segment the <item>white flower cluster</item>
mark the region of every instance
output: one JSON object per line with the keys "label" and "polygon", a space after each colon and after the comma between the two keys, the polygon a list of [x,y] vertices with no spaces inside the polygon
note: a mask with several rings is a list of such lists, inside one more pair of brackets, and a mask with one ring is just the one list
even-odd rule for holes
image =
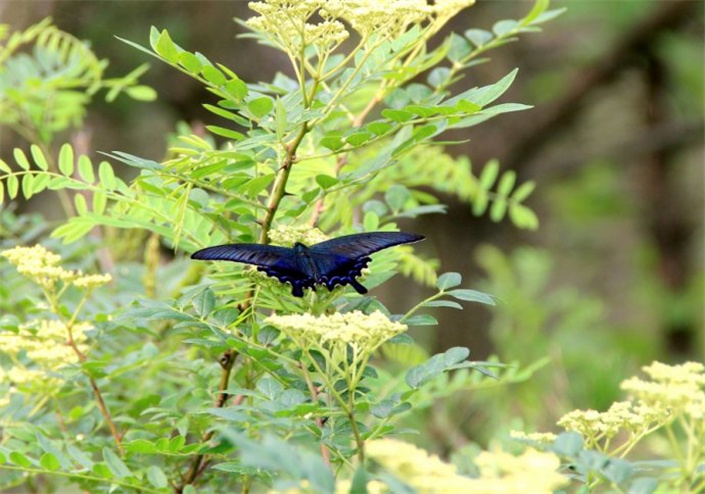
{"label": "white flower cluster", "polygon": [[310,314],[274,315],[267,318],[265,322],[277,327],[296,341],[307,342],[342,344],[347,344],[374,349],[385,341],[407,329],[406,325],[389,320],[385,315],[378,311],[371,314],[365,314],[359,311],[328,315],[314,316]]}
{"label": "white flower cluster", "polygon": [[[78,363],[78,356],[68,343],[68,328],[63,322],[55,320],[41,320],[25,325],[21,325],[18,333],[8,332],[0,332],[0,351],[11,357],[13,361],[18,361],[18,355],[22,352],[38,367],[28,367],[18,364],[5,371],[5,378],[10,382],[17,385],[28,384],[47,380],[56,381],[47,375],[68,364]],[[72,326],[72,334],[74,342],[79,350],[85,354],[88,350],[86,331],[92,329],[92,325],[88,323],[79,323]]]}
{"label": "white flower cluster", "polygon": [[684,412],[694,418],[700,419],[705,418],[705,365],[695,362],[688,362],[678,365],[669,365],[658,362],[654,362],[642,369],[652,380],[644,380],[637,377],[633,377],[623,382],[621,387],[642,402],[648,405],[675,413]]}
{"label": "white flower cluster", "polygon": [[479,494],[532,492],[530,493],[551,493],[556,489],[567,484],[567,478],[557,472],[560,465],[559,458],[552,453],[543,453],[529,448],[524,454],[517,456],[501,451],[483,451],[473,460],[480,471],[479,478],[471,478],[459,474],[455,466],[444,462],[435,455],[429,455],[426,451],[411,444],[389,438],[367,442],[366,447],[367,455],[401,480],[414,488],[419,494],[448,493]]}
{"label": "white flower cluster", "polygon": [[643,403],[634,403],[630,401],[615,402],[606,412],[600,412],[593,410],[573,410],[562,417],[557,423],[567,430],[577,432],[587,438],[611,438],[617,435],[622,429],[637,435],[662,422],[668,417],[668,412],[662,408],[653,407]]}
{"label": "white flower cluster", "polygon": [[293,246],[296,242],[309,246],[327,240],[327,236],[317,228],[284,226],[277,226],[269,231],[269,237],[273,244],[289,247]]}
{"label": "white flower cluster", "polygon": [[79,289],[90,290],[110,282],[112,278],[110,274],[94,275],[85,275],[80,271],[68,270],[58,265],[61,261],[61,256],[50,251],[40,245],[30,247],[18,246],[1,252],[0,254],[16,267],[18,272],[29,278],[45,290],[54,291],[60,281],[65,284],[71,283]]}

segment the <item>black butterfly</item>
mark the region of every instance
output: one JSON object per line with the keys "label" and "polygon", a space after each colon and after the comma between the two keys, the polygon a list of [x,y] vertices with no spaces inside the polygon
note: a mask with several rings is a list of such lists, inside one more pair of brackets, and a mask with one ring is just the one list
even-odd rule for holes
{"label": "black butterfly", "polygon": [[292,295],[302,298],[305,287],[315,289],[315,284],[324,284],[330,292],[338,285],[350,285],[360,294],[365,294],[368,290],[355,279],[371,260],[369,255],[380,250],[397,245],[417,242],[425,238],[421,235],[399,232],[371,232],[344,236],[322,242],[309,247],[298,242],[291,248],[257,244],[232,244],[209,247],[195,252],[190,258],[200,260],[224,260],[244,263],[258,266],[258,270],[276,278],[281,282],[289,282],[292,286]]}

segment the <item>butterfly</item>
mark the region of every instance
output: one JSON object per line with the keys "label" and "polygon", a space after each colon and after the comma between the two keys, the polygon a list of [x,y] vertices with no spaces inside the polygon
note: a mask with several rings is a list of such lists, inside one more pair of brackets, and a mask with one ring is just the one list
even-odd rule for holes
{"label": "butterfly", "polygon": [[400,232],[369,232],[343,236],[309,246],[296,242],[292,248],[257,244],[229,244],[205,248],[192,254],[191,258],[198,260],[223,260],[255,265],[261,271],[283,283],[290,283],[292,287],[292,296],[302,297],[306,287],[315,290],[315,285],[322,284],[331,291],[338,285],[350,285],[360,294],[366,293],[367,289],[361,284],[356,279],[371,260],[370,254],[396,245],[414,243],[425,239],[422,235]]}

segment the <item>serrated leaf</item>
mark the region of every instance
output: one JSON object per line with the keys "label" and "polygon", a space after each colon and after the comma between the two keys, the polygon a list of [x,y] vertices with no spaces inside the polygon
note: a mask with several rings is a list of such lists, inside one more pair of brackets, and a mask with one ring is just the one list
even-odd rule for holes
{"label": "serrated leaf", "polygon": [[61,148],[59,153],[59,157],[58,164],[59,169],[63,175],[69,177],[72,175],[74,168],[74,155],[73,148],[68,144],[64,144]]}
{"label": "serrated leaf", "polygon": [[436,287],[437,285],[438,290],[443,291],[449,288],[452,288],[461,284],[462,280],[462,276],[458,273],[454,272],[449,272],[441,275],[437,280]]}
{"label": "serrated leaf", "polygon": [[23,170],[28,171],[30,167],[29,162],[24,152],[19,148],[13,148],[13,156],[16,162]]}

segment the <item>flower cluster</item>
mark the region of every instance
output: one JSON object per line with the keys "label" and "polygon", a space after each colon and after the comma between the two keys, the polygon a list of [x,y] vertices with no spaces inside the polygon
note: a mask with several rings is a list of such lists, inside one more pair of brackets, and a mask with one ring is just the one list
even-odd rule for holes
{"label": "flower cluster", "polygon": [[492,494],[528,492],[535,493],[551,493],[568,484],[568,479],[556,471],[560,468],[560,460],[554,453],[542,452],[529,448],[522,455],[516,456],[503,451],[483,451],[473,460],[480,472],[480,477],[474,481],[473,490],[466,492],[472,492]]}
{"label": "flower cluster", "polygon": [[694,418],[699,419],[705,418],[705,365],[695,362],[687,362],[683,364],[670,366],[659,362],[654,362],[650,365],[643,367],[643,370],[652,380],[643,380],[637,377],[630,378],[622,383],[621,387],[646,405],[676,413],[682,412]]}
{"label": "flower cluster", "polygon": [[510,431],[510,437],[516,440],[526,442],[537,443],[550,444],[554,442],[557,437],[556,434],[550,433],[539,432],[527,433],[520,431],[512,430],[514,431]]}
{"label": "flower cluster", "polygon": [[[74,349],[68,343],[69,334],[67,326],[63,322],[55,320],[41,320],[25,325],[21,325],[18,333],[6,332],[0,333],[0,351],[10,357],[17,364],[5,371],[4,380],[19,385],[34,384],[42,382],[46,385],[49,380],[52,386],[59,381],[49,376],[65,365],[77,363],[79,359]],[[88,349],[86,332],[93,328],[90,323],[76,323],[71,328],[71,335],[76,346],[80,352],[86,353]],[[23,365],[19,357],[22,352],[36,367]]]}
{"label": "flower cluster", "polygon": [[309,246],[327,240],[327,236],[317,228],[284,226],[277,226],[269,231],[269,238],[273,244],[289,247],[293,246],[296,242]]}
{"label": "flower cluster", "polygon": [[668,412],[662,408],[652,406],[642,403],[633,403],[629,401],[615,402],[607,411],[603,412],[592,410],[574,410],[565,415],[558,421],[558,425],[563,427],[567,430],[580,433],[592,445],[596,445],[597,440],[606,439],[611,439],[621,431],[627,431],[636,436],[664,422],[668,417]]}
{"label": "flower cluster", "polygon": [[310,314],[273,315],[266,319],[266,322],[279,328],[303,347],[307,348],[314,344],[349,345],[374,351],[380,344],[394,336],[405,331],[408,326],[389,320],[382,312],[376,311],[371,314],[365,314],[359,311],[355,311],[347,313],[336,313],[332,315],[314,316]]}
{"label": "flower cluster", "polygon": [[520,456],[515,456],[501,451],[480,453],[474,461],[480,472],[479,478],[471,478],[459,474],[455,466],[444,462],[435,455],[429,455],[426,451],[408,443],[391,439],[385,439],[367,442],[367,455],[394,475],[421,493],[481,493],[485,494],[515,492],[550,493],[567,483],[567,479],[556,471],[560,466],[559,458],[552,453],[543,453],[530,449]]}
{"label": "flower cluster", "polygon": [[[250,3],[249,7],[261,15],[250,19],[246,22],[254,29],[267,34],[271,39],[291,53],[299,53],[302,45],[313,45],[332,50],[350,36],[341,20],[346,22],[364,38],[373,34],[386,39],[393,39],[404,33],[410,26],[429,21],[434,21],[434,32],[461,10],[473,4],[475,0],[437,0],[430,3],[426,0],[294,0],[268,0]],[[315,13],[324,20],[316,24],[308,22]]]}
{"label": "flower cluster", "polygon": [[[249,7],[261,15],[247,20],[247,24],[254,29],[267,35],[270,39],[290,53],[299,53],[302,46],[312,45],[325,49],[332,49],[348,38],[349,34],[341,22],[325,15],[324,11],[318,10],[326,4],[326,0],[266,0],[268,1],[250,2]],[[321,14],[323,21],[316,23],[308,22],[315,13]]]}
{"label": "flower cluster", "polygon": [[58,284],[62,283],[63,285],[72,284],[78,288],[89,291],[97,287],[110,282],[112,278],[109,274],[97,275],[85,275],[80,271],[68,270],[60,266],[61,256],[50,251],[40,245],[30,247],[18,246],[1,252],[0,254],[16,267],[18,272],[29,278],[43,289],[50,292],[56,291]]}

